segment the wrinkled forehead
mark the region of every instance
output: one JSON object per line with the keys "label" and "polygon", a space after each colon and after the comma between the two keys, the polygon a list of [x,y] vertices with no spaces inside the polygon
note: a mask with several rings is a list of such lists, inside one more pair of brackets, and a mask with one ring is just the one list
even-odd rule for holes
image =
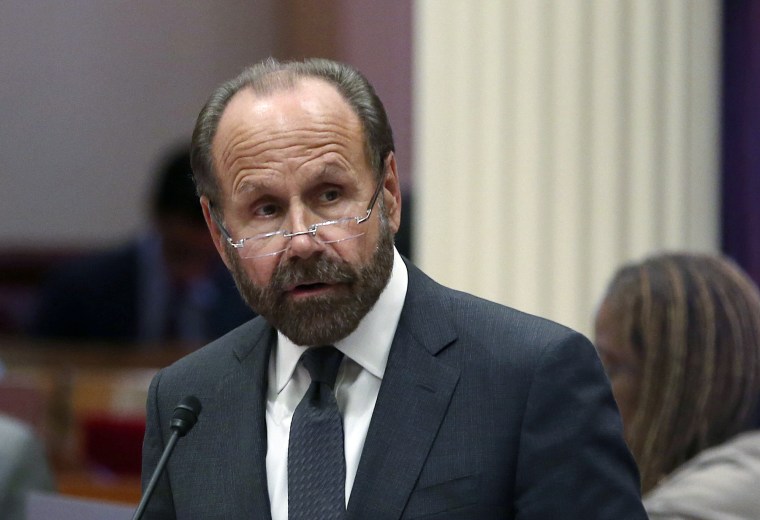
{"label": "wrinkled forehead", "polygon": [[342,161],[348,171],[372,171],[366,148],[363,129],[358,117],[336,88],[326,81],[315,79],[304,79],[295,86],[261,94],[250,88],[243,89],[233,96],[221,117],[212,145],[212,152],[215,174],[223,187],[239,182],[241,178],[256,172],[269,175],[275,172],[295,172],[308,163],[310,168],[319,168],[323,161]]}
{"label": "wrinkled forehead", "polygon": [[250,87],[243,88],[232,97],[222,113],[212,147],[217,149],[229,139],[230,132],[245,127],[264,130],[282,128],[289,124],[317,125],[324,122],[340,122],[355,129],[358,139],[363,139],[363,130],[357,115],[335,86],[322,79],[308,77],[301,78],[291,85],[259,92]]}
{"label": "wrinkled forehead", "polygon": [[273,136],[290,135],[296,142],[301,134],[306,135],[310,131],[318,131],[328,136],[333,131],[361,148],[364,163],[370,165],[363,128],[358,116],[334,85],[322,79],[308,77],[299,79],[294,83],[283,87],[260,92],[248,87],[242,89],[231,98],[220,119],[212,144],[212,152],[215,169],[226,162],[235,147],[245,142],[259,141],[265,143]]}

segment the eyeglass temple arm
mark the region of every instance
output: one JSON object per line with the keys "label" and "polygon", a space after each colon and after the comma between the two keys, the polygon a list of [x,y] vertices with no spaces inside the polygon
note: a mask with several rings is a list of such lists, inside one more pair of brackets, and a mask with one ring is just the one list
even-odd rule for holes
{"label": "eyeglass temple arm", "polygon": [[378,184],[372,198],[368,204],[366,216],[361,220],[363,221],[369,218],[375,204],[382,190],[383,184],[382,179]]}
{"label": "eyeglass temple arm", "polygon": [[219,219],[211,203],[209,201],[209,212],[213,221],[222,234],[225,239],[231,244],[234,242],[230,234],[222,223]]}

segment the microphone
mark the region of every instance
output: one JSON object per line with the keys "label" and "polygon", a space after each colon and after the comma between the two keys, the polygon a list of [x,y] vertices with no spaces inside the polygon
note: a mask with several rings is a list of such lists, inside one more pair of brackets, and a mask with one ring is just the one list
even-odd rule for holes
{"label": "microphone", "polygon": [[202,408],[200,401],[194,396],[190,395],[183,398],[174,409],[170,425],[172,432],[171,436],[165,448],[148,484],[132,519],[133,520],[139,520],[143,515],[152,494],[175,446],[180,437],[185,436],[196,423],[200,412]]}

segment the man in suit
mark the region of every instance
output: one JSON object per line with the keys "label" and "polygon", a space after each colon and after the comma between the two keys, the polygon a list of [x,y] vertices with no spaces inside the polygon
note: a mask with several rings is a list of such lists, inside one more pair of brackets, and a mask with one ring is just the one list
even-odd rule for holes
{"label": "man in suit", "polygon": [[[587,339],[563,326],[438,285],[396,251],[392,241],[401,219],[401,198],[391,130],[382,104],[364,77],[348,66],[325,60],[284,63],[268,60],[250,68],[214,92],[198,118],[193,139],[193,169],[208,227],[243,296],[260,316],[160,372],[150,385],[143,457],[144,484],[151,475],[171,433],[168,427],[174,407],[184,395],[196,395],[204,406],[196,427],[179,442],[148,508],[148,518],[315,519],[643,519],[637,471],[622,438],[620,419],[599,360]],[[301,407],[329,405],[339,408],[339,436],[312,428],[304,441]],[[339,351],[335,384],[308,361],[333,347]],[[307,448],[311,463],[290,460],[293,451],[302,454],[311,437],[323,439]],[[338,442],[339,461],[328,462]]]}

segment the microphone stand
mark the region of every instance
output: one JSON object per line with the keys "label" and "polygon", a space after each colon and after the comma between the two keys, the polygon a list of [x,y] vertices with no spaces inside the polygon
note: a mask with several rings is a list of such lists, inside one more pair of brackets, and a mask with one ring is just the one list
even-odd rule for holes
{"label": "microphone stand", "polygon": [[180,437],[180,433],[176,430],[174,430],[167,444],[148,484],[137,508],[131,520],[140,520],[148,504],[150,498],[152,494],[176,444]]}
{"label": "microphone stand", "polygon": [[201,409],[201,402],[194,396],[185,396],[175,408],[170,424],[172,433],[155,468],[151,478],[145,490],[138,506],[131,520],[140,520],[146,508],[150,498],[169,459],[179,438],[184,436],[195,424]]}

